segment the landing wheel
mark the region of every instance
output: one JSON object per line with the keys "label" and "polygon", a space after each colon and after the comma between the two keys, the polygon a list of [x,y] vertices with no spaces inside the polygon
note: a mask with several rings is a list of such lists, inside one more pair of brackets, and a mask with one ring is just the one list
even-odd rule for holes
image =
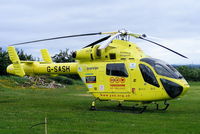
{"label": "landing wheel", "polygon": [[91,111],[95,111],[96,110],[95,101],[93,101],[91,106],[90,109]]}
{"label": "landing wheel", "polygon": [[117,107],[120,108],[122,107],[122,103],[120,101],[119,104],[118,103]]}

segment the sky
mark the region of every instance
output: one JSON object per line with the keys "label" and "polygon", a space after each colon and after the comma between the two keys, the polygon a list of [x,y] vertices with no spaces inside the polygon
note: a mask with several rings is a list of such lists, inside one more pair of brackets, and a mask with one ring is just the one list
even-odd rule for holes
{"label": "sky", "polygon": [[[136,39],[130,39],[134,42],[149,56],[163,60],[171,64],[200,64],[200,0],[156,0],[152,1],[148,0],[92,0],[47,0],[43,1],[39,0],[1,0],[0,9],[0,47],[5,48],[11,44],[27,41],[53,37],[77,34],[99,32],[103,32],[116,31],[122,29],[126,29],[134,33],[145,34],[149,37],[157,37],[152,39],[188,57],[190,59],[185,59],[175,54],[155,45]],[[23,49],[26,53],[34,55],[36,57],[40,57],[40,49],[47,48],[52,56],[62,50],[68,48],[71,50],[81,49],[82,47],[104,36],[91,36],[87,37],[72,38],[29,44],[15,47],[19,49]]]}

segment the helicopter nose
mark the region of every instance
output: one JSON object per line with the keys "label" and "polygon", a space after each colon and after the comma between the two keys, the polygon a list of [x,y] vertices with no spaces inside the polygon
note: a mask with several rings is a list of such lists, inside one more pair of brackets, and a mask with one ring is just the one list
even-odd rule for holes
{"label": "helicopter nose", "polygon": [[189,85],[184,79],[180,80],[176,83],[169,80],[163,79],[161,79],[162,84],[164,88],[168,95],[172,98],[176,98],[176,97],[184,95],[188,90],[190,86]]}
{"label": "helicopter nose", "polygon": [[162,84],[164,88],[167,93],[171,98],[175,98],[180,95],[182,94],[183,90],[184,89],[182,85],[176,83],[166,79],[161,79]]}
{"label": "helicopter nose", "polygon": [[183,90],[181,94],[182,95],[183,95],[187,92],[190,87],[190,85],[186,82],[187,83],[184,82],[183,86]]}

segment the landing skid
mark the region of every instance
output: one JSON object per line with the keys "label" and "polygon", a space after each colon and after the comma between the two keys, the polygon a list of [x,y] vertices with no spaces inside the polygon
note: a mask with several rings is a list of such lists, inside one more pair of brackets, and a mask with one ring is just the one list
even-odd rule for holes
{"label": "landing skid", "polygon": [[[117,109],[113,110],[105,109],[97,109],[96,106],[96,101],[97,99],[93,101],[90,108],[91,111],[108,111],[117,112],[130,113],[131,110],[131,113],[141,114],[142,113],[147,109],[147,106],[144,104],[136,104],[135,106],[131,107],[123,106],[121,102],[119,102],[118,106],[117,104]],[[166,99],[163,104],[166,106],[162,108],[160,108],[158,103],[154,103],[156,104],[156,110],[165,111],[168,109],[169,105],[169,103],[167,103]],[[129,112],[126,111],[129,110]]]}
{"label": "landing skid", "polygon": [[[130,113],[141,114],[142,113],[146,110],[147,106],[140,106],[142,107],[136,106],[130,107],[124,106],[123,107],[121,103],[120,102],[117,106],[117,109],[113,110],[105,109],[97,109],[95,105],[96,100],[94,100],[91,105],[91,106],[89,110],[94,111],[110,111],[115,112]],[[129,110],[129,112],[128,112],[124,110]]]}
{"label": "landing skid", "polygon": [[146,110],[147,106],[144,106],[140,107],[133,107],[133,112],[137,114],[141,114],[142,113]]}
{"label": "landing skid", "polygon": [[160,110],[165,111],[168,109],[169,105],[169,103],[167,103],[166,99],[164,102],[165,107],[163,108],[159,108],[159,104],[156,103],[156,110]]}
{"label": "landing skid", "polygon": [[137,105],[132,107],[122,106],[122,104],[120,104],[116,107],[119,108],[121,110],[129,110],[133,112],[131,113],[139,114],[143,113],[147,108],[147,106],[137,106]]}

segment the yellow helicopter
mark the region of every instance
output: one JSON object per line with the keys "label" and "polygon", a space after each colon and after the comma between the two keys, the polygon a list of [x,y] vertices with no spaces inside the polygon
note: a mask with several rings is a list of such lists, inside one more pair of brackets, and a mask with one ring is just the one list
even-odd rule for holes
{"label": "yellow helicopter", "polygon": [[[115,101],[119,102],[119,107],[122,107],[122,102],[127,101],[137,102],[133,109],[141,113],[146,110],[147,104],[154,103],[156,104],[156,110],[160,109],[157,102],[163,101],[165,106],[162,110],[166,110],[169,105],[167,101],[181,96],[185,94],[189,88],[189,85],[180,73],[172,66],[158,59],[155,59],[148,56],[135,44],[128,41],[130,37],[132,37],[150,42],[175,53],[187,59],[187,57],[177,52],[151,40],[147,39],[146,35],[135,34],[125,30],[120,30],[116,32],[106,32],[72,35],[38,40],[14,44],[10,45],[8,48],[9,57],[13,64],[9,65],[7,68],[7,72],[11,74],[17,75],[22,77],[26,75],[41,74],[78,74],[90,92],[95,98],[91,105],[91,110],[96,110],[95,104],[96,100],[105,101]],[[74,37],[97,35],[101,35],[104,34],[108,34],[109,35],[96,41],[73,53],[73,58],[75,58],[76,62],[66,63],[54,63],[51,58],[47,49],[42,49],[41,52],[43,61],[20,61],[15,49],[14,46],[19,45],[43,41]]]}

